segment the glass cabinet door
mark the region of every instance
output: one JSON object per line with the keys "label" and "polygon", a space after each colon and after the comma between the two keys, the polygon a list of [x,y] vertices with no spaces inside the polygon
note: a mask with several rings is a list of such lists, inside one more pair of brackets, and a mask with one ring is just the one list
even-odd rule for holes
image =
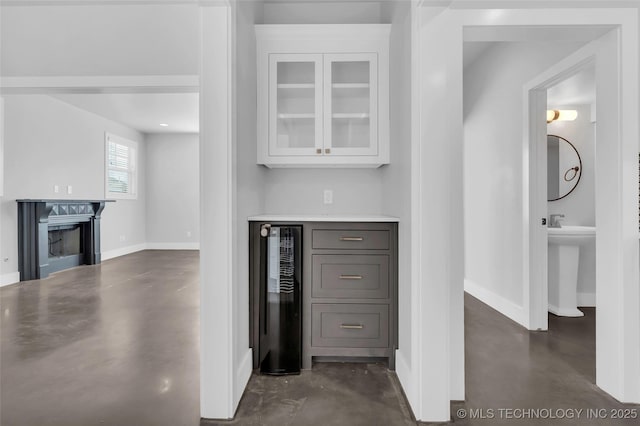
{"label": "glass cabinet door", "polygon": [[324,154],[329,155],[378,155],[377,116],[377,53],[355,53],[353,54],[324,54],[324,111],[325,115],[324,126],[325,135]]}
{"label": "glass cabinet door", "polygon": [[269,54],[269,155],[273,156],[312,155],[318,155],[322,153],[322,54]]}

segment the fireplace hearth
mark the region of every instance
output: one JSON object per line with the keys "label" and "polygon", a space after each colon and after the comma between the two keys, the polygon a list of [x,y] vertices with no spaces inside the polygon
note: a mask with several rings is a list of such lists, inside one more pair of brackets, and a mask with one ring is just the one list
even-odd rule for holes
{"label": "fireplace hearth", "polygon": [[24,281],[45,278],[51,273],[76,266],[97,264],[101,263],[100,240],[100,227],[101,213],[107,202],[113,200],[18,200],[18,236],[20,280]]}

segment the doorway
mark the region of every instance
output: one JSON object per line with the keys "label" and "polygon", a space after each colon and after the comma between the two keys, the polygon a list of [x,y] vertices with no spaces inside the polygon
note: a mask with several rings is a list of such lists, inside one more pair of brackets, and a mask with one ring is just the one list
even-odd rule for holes
{"label": "doorway", "polygon": [[[499,232],[509,232],[506,225],[514,214],[523,226],[521,235],[512,231],[506,240],[516,240],[523,236],[523,277],[513,276],[505,281],[524,283],[522,294],[522,304],[517,303],[517,289],[512,297],[500,297],[500,291],[487,291],[486,287],[474,286],[489,304],[531,330],[546,330],[548,326],[547,312],[548,308],[547,267],[548,245],[546,221],[548,217],[546,175],[542,181],[536,172],[541,155],[537,146],[546,146],[547,128],[545,114],[547,107],[546,90],[566,78],[577,73],[589,63],[595,64],[599,72],[598,87],[599,102],[603,97],[609,102],[620,93],[618,86],[620,69],[616,67],[615,47],[619,41],[619,31],[610,27],[597,36],[593,42],[559,60],[558,64],[551,66],[552,72],[543,72],[544,78],[539,76],[534,79],[536,85],[525,84],[523,95],[525,124],[521,157],[522,186],[514,191],[522,190],[522,211],[496,209],[495,214],[480,218],[477,210],[471,209],[476,218],[485,228],[494,230],[494,236]],[[597,109],[607,115],[608,129],[598,126],[598,140],[606,138],[610,146],[598,148],[598,170],[608,169],[616,176],[609,180],[600,176],[596,185],[596,192],[609,197],[607,212],[599,197],[598,217],[609,221],[604,226],[613,226],[604,232],[610,249],[598,248],[598,293],[603,290],[604,282],[612,282],[607,273],[619,274],[608,251],[622,249],[618,242],[612,241],[620,237],[620,228],[614,229],[613,222],[618,219],[611,217],[622,196],[618,188],[614,188],[613,180],[620,179],[620,163],[615,163],[612,152],[619,156],[624,147],[619,127],[615,128],[613,123],[618,121],[622,110],[599,105]],[[602,315],[598,325],[598,385],[611,394],[619,398],[610,385],[613,379],[603,371],[617,364],[606,346],[605,339],[611,344],[622,335],[618,331],[614,332],[615,337],[611,337],[612,326],[623,303],[623,299],[612,297],[610,293],[604,296],[610,302],[608,314]],[[486,183],[499,192],[495,199],[508,196],[510,188],[503,185],[499,187],[498,182],[510,182],[512,176],[507,169],[495,167],[492,170],[495,181]],[[510,114],[494,114],[493,126],[502,128],[511,125],[504,123],[511,120]],[[502,265],[513,265],[506,259],[497,257],[493,265],[484,262],[481,266],[498,269]],[[488,36],[479,36],[480,31],[475,27],[470,33],[478,40],[486,41]],[[465,231],[465,257],[470,252],[469,236]],[[637,290],[633,284],[628,289],[632,299]],[[610,271],[604,274],[600,265],[604,265]],[[543,264],[533,256],[539,256],[545,259]],[[532,110],[538,111],[537,116],[533,117]],[[494,26],[491,30],[495,36],[497,31]],[[494,200],[484,199],[490,205]],[[465,104],[465,121],[468,116]],[[465,210],[470,209],[465,201]],[[539,284],[544,281],[545,289]],[[638,366],[632,365],[632,372]],[[635,351],[633,344],[629,349]],[[486,239],[490,243],[496,240]],[[469,283],[465,281],[466,290]],[[503,33],[502,40],[507,38]],[[637,303],[634,308],[637,314]]]}

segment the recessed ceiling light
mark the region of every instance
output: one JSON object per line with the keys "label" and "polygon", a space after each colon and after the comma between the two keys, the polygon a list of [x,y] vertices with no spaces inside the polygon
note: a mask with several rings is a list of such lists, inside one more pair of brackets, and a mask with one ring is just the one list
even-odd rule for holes
{"label": "recessed ceiling light", "polygon": [[170,126],[166,123],[160,123],[159,125],[163,127],[167,127]]}

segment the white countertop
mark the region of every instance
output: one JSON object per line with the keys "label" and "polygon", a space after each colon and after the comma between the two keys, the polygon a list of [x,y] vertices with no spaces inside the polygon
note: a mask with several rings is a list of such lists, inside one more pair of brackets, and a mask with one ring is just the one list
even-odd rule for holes
{"label": "white countertop", "polygon": [[248,221],[288,222],[399,222],[399,218],[391,216],[377,215],[296,215],[263,214],[248,217]]}

